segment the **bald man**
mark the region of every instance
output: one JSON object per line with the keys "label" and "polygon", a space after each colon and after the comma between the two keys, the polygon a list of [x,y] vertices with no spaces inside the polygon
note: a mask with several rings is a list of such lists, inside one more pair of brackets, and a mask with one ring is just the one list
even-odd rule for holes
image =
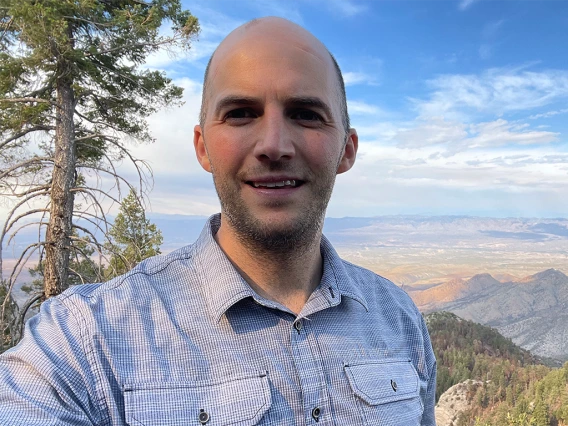
{"label": "bald man", "polygon": [[304,29],[284,19],[266,18],[250,22],[232,32],[218,47],[206,70],[200,125],[195,125],[193,141],[199,164],[212,175],[221,205],[221,213],[210,218],[196,243],[165,256],[148,259],[123,276],[104,284],[77,286],[43,304],[39,315],[29,321],[22,342],[0,358],[0,425],[377,425],[392,426],[434,425],[435,361],[424,320],[407,295],[388,280],[340,259],[322,232],[325,213],[337,174],[347,172],[355,163],[358,141],[356,131],[349,126],[344,85],[338,65],[322,43]]}

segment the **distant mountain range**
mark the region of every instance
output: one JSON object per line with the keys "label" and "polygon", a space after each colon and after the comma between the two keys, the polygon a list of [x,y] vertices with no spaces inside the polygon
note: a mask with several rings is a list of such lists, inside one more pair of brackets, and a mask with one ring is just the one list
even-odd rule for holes
{"label": "distant mountain range", "polygon": [[562,360],[568,360],[568,276],[555,269],[550,269],[516,281],[502,282],[487,274],[476,275],[467,280],[455,279],[424,290],[412,290],[408,292],[422,312],[429,312],[442,310],[452,312],[462,318],[493,327],[506,337],[511,338],[513,342],[537,355]]}
{"label": "distant mountain range", "polygon": [[[457,216],[382,216],[366,218],[357,217],[325,218],[324,231],[342,257],[390,279],[410,293],[424,310],[449,309],[465,317],[495,327],[521,345],[540,355],[568,359],[568,348],[566,278],[560,271],[568,274],[568,219],[556,218],[492,218]],[[166,253],[193,242],[197,239],[207,219],[203,216],[148,214],[149,219],[163,232],[162,252]],[[4,247],[3,258],[4,276],[8,276],[21,250],[37,239],[37,230],[30,226],[17,236],[14,246]],[[17,284],[29,283],[30,277],[25,267]],[[15,296],[19,304],[28,297],[16,287]],[[36,258],[31,258],[28,267],[35,266]],[[94,231],[87,222],[81,225]],[[492,275],[475,275],[482,271]],[[545,275],[534,274],[546,269]],[[518,277],[531,276],[525,280]]]}

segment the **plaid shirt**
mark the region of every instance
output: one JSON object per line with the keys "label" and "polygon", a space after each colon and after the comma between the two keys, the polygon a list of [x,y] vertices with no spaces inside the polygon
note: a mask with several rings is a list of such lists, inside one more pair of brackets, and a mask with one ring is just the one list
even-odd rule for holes
{"label": "plaid shirt", "polygon": [[322,280],[297,317],[286,307],[257,295],[233,267],[213,238],[220,224],[220,214],[211,218],[196,243],[166,255],[147,259],[125,275],[103,284],[76,286],[42,304],[40,313],[28,321],[22,343],[0,356],[0,426],[8,425],[209,425],[359,425],[434,426],[435,369],[435,360],[424,320],[406,293],[384,278],[341,259],[324,236],[320,245],[324,263]]}

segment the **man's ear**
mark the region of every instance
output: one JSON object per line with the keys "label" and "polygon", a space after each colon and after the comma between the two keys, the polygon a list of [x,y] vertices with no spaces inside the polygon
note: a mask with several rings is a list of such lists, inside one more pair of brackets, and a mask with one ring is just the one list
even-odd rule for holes
{"label": "man's ear", "polygon": [[198,161],[204,170],[211,173],[211,167],[204,140],[202,130],[200,125],[196,125],[194,128],[194,146],[196,154]]}
{"label": "man's ear", "polygon": [[357,133],[355,129],[351,128],[348,133],[346,143],[344,148],[343,155],[338,165],[337,174],[343,173],[349,170],[354,165],[356,157],[358,146],[358,137]]}

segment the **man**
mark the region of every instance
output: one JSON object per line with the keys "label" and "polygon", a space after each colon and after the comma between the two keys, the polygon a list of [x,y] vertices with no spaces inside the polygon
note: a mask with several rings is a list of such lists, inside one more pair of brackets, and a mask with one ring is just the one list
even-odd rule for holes
{"label": "man", "polygon": [[78,286],[44,303],[40,314],[29,322],[22,343],[1,358],[0,425],[26,424],[167,425],[434,425],[435,361],[424,321],[406,294],[387,280],[340,259],[322,233],[324,215],[337,173],[348,172],[355,160],[358,141],[356,131],[349,128],[342,74],[324,46],[303,28],[277,17],[254,20],[232,32],[215,51],[206,73],[200,124],[194,129],[194,144],[199,164],[212,175],[223,211],[211,218],[195,244],[162,257],[150,258],[123,276],[104,284]]}

